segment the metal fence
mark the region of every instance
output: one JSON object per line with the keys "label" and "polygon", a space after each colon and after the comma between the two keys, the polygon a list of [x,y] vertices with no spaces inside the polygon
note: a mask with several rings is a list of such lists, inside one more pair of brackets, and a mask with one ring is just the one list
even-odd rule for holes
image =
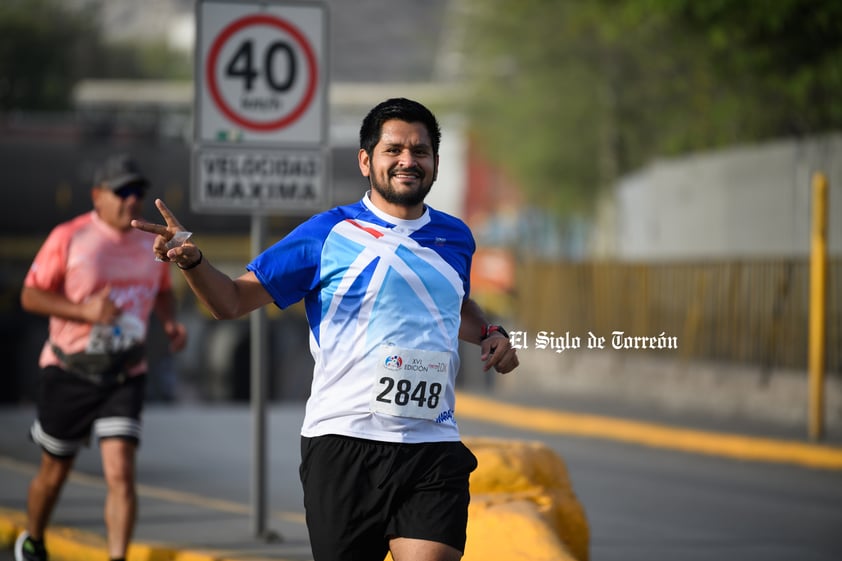
{"label": "metal fence", "polygon": [[[676,337],[680,356],[689,359],[709,359],[755,364],[764,368],[807,369],[809,262],[805,259],[766,260],[655,264],[600,262],[527,262],[518,266],[514,305],[519,326],[532,332],[553,331],[557,336],[568,332],[584,339],[590,333],[610,339],[616,331],[634,337]],[[828,276],[826,371],[842,374],[842,259],[829,261]]]}

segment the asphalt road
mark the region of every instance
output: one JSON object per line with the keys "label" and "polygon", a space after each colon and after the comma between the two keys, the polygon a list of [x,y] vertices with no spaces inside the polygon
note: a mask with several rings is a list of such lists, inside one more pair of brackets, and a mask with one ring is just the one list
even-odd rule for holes
{"label": "asphalt road", "polygon": [[[560,455],[567,464],[575,492],[586,510],[591,532],[591,559],[595,561],[684,561],[738,558],[742,561],[835,561],[842,557],[842,472],[719,458],[595,439],[551,435],[461,418],[459,422],[464,436],[486,436],[543,441]],[[250,506],[252,462],[251,414],[247,406],[152,406],[147,409],[138,469],[139,483],[147,488],[204,497],[224,505]],[[294,541],[306,539],[298,474],[298,430],[303,413],[302,404],[271,405],[268,421],[268,507],[273,515],[269,525]],[[0,409],[0,455],[35,464],[39,452],[25,439],[32,412],[29,408]],[[94,477],[101,473],[97,454],[92,449],[80,455],[76,468],[80,472]],[[1,506],[23,510],[24,490],[10,500],[6,495]],[[0,552],[0,561],[11,559],[10,552]],[[93,532],[101,523],[95,517],[90,522]]]}
{"label": "asphalt road", "polygon": [[[596,561],[686,561],[720,559],[739,559],[743,561],[830,561],[842,558],[842,473],[763,463],[738,461],[604,441],[532,434],[496,427],[497,436],[541,440],[551,447],[566,461],[574,488],[587,513],[591,532],[591,560]],[[464,433],[487,430],[488,426],[461,422]]]}

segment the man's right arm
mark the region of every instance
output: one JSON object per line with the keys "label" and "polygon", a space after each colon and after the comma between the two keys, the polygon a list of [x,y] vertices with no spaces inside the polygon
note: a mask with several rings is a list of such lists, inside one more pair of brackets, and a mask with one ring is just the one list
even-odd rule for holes
{"label": "man's right arm", "polygon": [[248,272],[236,279],[232,279],[211,264],[198,247],[189,240],[176,247],[168,247],[168,243],[177,232],[186,230],[161,199],[156,199],[155,204],[165,221],[166,225],[155,224],[139,220],[132,220],[132,227],[157,235],[152,247],[156,257],[164,261],[173,262],[179,267],[191,289],[216,319],[231,319],[240,317],[274,301],[270,295],[252,272]]}
{"label": "man's right arm", "polygon": [[63,319],[88,323],[97,323],[108,324],[113,323],[120,314],[120,310],[110,299],[110,286],[106,286],[83,301],[78,303],[72,301],[62,294],[30,286],[24,286],[21,293],[21,305],[23,309],[31,313],[47,316],[59,317]]}
{"label": "man's right arm", "polygon": [[[240,317],[274,301],[252,271],[248,272],[236,279],[232,279],[209,263],[203,256],[201,262],[195,267],[186,269],[180,266],[184,277],[191,289],[210,312],[215,319],[232,319]],[[195,249],[198,253],[198,248],[194,244],[191,249],[183,245],[184,252],[189,252]]]}

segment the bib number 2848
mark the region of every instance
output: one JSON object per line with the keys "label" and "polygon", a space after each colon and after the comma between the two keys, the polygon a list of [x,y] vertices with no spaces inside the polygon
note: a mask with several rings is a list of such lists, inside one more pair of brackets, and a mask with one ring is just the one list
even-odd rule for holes
{"label": "bib number 2848", "polygon": [[413,388],[413,382],[408,379],[397,379],[383,375],[378,382],[384,387],[377,397],[377,401],[384,403],[393,403],[402,407],[414,402],[420,408],[437,409],[443,384],[436,382],[430,383],[428,388],[426,380],[420,380]]}
{"label": "bib number 2848", "polygon": [[380,350],[371,396],[370,407],[371,411],[394,416],[434,420],[438,418],[447,401],[444,393],[449,377],[449,354],[445,352],[399,348],[392,346],[382,346]]}

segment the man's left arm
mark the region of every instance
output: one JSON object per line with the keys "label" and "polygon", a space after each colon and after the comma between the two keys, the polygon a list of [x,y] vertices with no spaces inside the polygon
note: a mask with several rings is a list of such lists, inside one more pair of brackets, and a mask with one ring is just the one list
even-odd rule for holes
{"label": "man's left arm", "polygon": [[498,373],[505,374],[515,369],[520,364],[515,350],[511,345],[508,335],[498,326],[490,325],[485,315],[477,303],[468,298],[463,301],[461,312],[461,323],[459,333],[459,338],[467,342],[481,345],[481,359],[484,363],[484,370],[486,371],[493,367]]}
{"label": "man's left arm", "polygon": [[167,289],[161,291],[157,294],[154,307],[154,311],[156,315],[161,322],[165,333],[170,341],[170,350],[173,352],[179,352],[186,346],[187,335],[185,326],[175,320],[175,297],[172,290]]}

